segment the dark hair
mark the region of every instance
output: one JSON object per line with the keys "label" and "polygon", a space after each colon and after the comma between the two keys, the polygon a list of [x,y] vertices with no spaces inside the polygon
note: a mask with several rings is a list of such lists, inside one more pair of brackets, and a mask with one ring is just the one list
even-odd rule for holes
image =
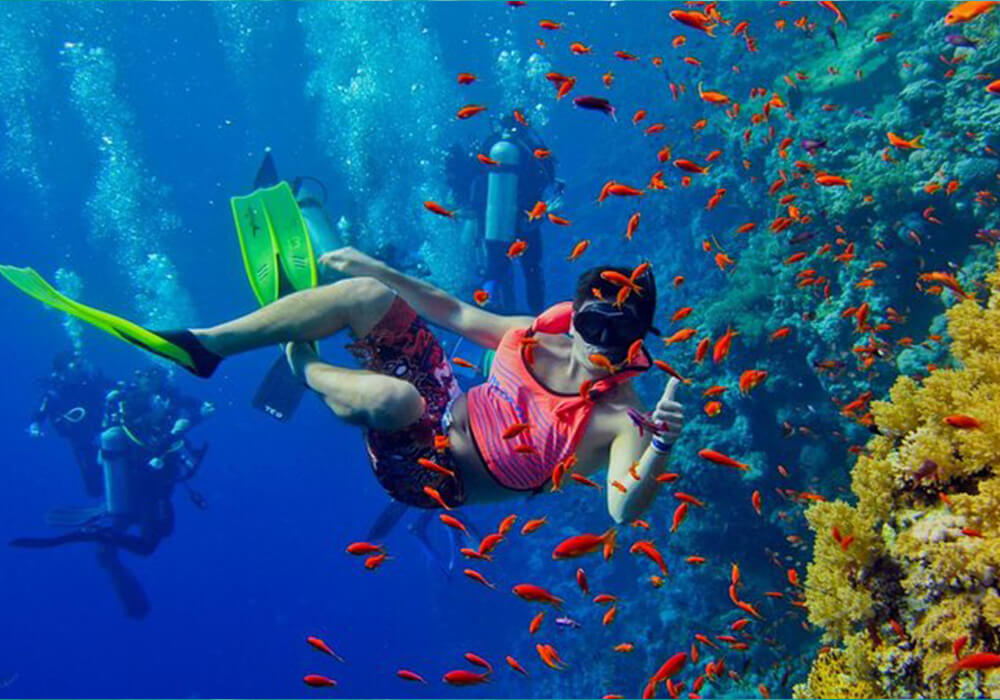
{"label": "dark hair", "polygon": [[[618,272],[626,277],[630,277],[633,269],[617,266],[601,266],[588,269],[579,276],[573,302],[574,311],[578,310],[585,302],[595,299],[594,289],[597,289],[604,300],[614,302],[620,287],[602,278],[600,273],[608,271]],[[651,268],[648,269],[635,281],[643,290],[641,295],[634,293],[630,294],[624,305],[633,309],[648,328],[652,327],[655,314],[657,293],[654,275]]]}

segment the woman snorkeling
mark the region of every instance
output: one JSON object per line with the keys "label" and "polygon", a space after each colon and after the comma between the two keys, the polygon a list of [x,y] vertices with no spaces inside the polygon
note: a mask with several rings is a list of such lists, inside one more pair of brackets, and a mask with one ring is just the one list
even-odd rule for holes
{"label": "woman snorkeling", "polygon": [[[283,342],[292,369],[340,418],[363,428],[375,476],[391,496],[412,506],[434,508],[488,502],[544,489],[552,480],[573,473],[584,477],[608,466],[608,512],[616,522],[635,520],[651,504],[661,484],[656,480],[683,425],[683,408],[673,397],[679,381],[671,377],[650,418],[640,421],[652,431],[637,431],[636,417],[644,410],[629,380],[653,364],[641,341],[651,331],[656,302],[655,279],[647,263],[635,269],[600,267],[581,274],[573,301],[555,305],[537,317],[499,315],[464,302],[427,283],[408,276],[350,247],[323,254],[319,263],[348,277],[337,282],[288,295],[243,317],[210,328],[152,332],[102,312],[99,326],[126,340],[175,361],[199,376],[208,377],[225,357]],[[443,347],[426,325],[429,321],[497,353],[486,382],[462,395]],[[311,343],[349,328],[355,340],[348,347],[363,369],[336,367],[320,360]],[[23,290],[46,301],[15,275],[30,272],[6,267],[0,272]]]}

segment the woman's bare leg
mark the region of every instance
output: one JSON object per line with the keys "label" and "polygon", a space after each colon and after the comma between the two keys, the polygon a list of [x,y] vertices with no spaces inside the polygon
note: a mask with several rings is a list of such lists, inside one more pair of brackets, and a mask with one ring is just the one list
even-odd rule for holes
{"label": "woman's bare leg", "polygon": [[304,343],[290,343],[285,351],[293,371],[313,390],[320,394],[326,403],[337,416],[350,423],[378,430],[390,431],[402,429],[416,421],[424,413],[425,401],[414,386],[406,381],[367,370],[347,369],[322,362],[311,347]]}
{"label": "woman's bare leg", "polygon": [[192,330],[198,341],[209,351],[224,357],[279,343],[315,341],[332,335],[349,326],[357,337],[365,336],[388,311],[396,294],[384,284],[371,277],[358,277],[291,294],[240,318],[209,328]]}

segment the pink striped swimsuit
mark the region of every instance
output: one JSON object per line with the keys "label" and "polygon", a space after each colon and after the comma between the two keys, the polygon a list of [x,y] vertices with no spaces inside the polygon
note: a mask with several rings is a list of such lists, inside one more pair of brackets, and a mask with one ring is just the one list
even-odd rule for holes
{"label": "pink striped swimsuit", "polygon": [[[647,366],[621,371],[592,383],[586,395],[556,393],[544,386],[532,372],[525,359],[525,340],[538,332],[561,333],[568,331],[572,310],[571,302],[563,302],[537,318],[530,329],[511,329],[502,338],[486,382],[468,391],[468,405],[470,424],[476,446],[491,475],[505,488],[521,491],[539,491],[550,479],[556,464],[574,453],[584,433],[596,400],[603,394],[648,368],[648,355],[642,354]],[[503,432],[516,423],[525,423],[531,426],[512,439],[502,439]],[[514,449],[519,446],[530,446],[531,451],[519,452]]]}

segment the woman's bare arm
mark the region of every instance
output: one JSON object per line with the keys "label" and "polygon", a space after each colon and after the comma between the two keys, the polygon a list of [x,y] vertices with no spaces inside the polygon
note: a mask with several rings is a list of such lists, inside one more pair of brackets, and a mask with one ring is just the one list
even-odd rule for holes
{"label": "woman's bare arm", "polygon": [[322,264],[350,276],[369,276],[379,280],[395,290],[421,317],[432,323],[452,331],[488,349],[496,349],[502,337],[509,329],[529,326],[534,319],[524,316],[506,316],[489,312],[464,302],[433,285],[405,274],[352,248],[342,248],[323,255],[319,260]]}

